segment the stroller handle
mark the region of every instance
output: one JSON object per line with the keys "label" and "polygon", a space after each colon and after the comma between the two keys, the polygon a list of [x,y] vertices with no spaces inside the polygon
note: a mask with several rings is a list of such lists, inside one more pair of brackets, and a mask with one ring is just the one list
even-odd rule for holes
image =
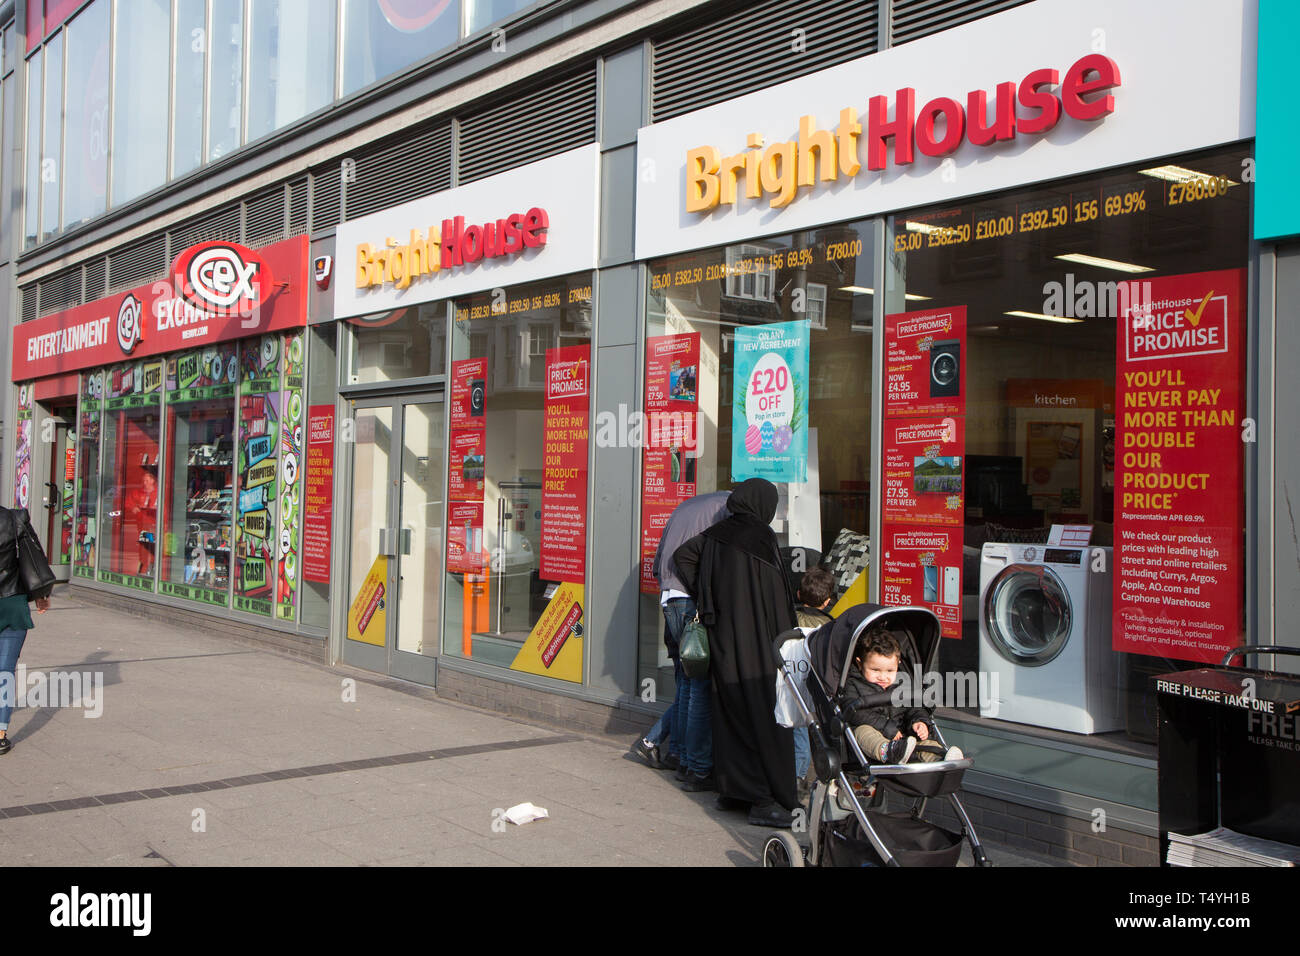
{"label": "stroller handle", "polygon": [[1266,654],[1279,654],[1300,656],[1300,648],[1271,645],[1257,645],[1245,644],[1237,647],[1225,654],[1219,666],[1226,667],[1232,666],[1232,660],[1238,656]]}

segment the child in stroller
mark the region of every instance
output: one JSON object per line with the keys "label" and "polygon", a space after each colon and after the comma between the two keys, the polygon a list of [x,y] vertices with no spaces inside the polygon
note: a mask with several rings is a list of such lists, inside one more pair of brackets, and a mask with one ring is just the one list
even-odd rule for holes
{"label": "child in stroller", "polygon": [[961,759],[962,753],[958,747],[944,748],[932,740],[936,736],[932,709],[897,706],[890,698],[882,699],[882,692],[889,692],[896,683],[901,656],[899,644],[884,624],[875,624],[858,638],[843,694],[843,704],[847,722],[867,759],[886,764],[906,764],[913,758],[923,762]]}
{"label": "child in stroller", "polygon": [[[783,830],[766,839],[761,857],[764,867],[817,865],[956,866],[964,842],[969,844],[976,867],[990,864],[958,795],[964,773],[974,762],[948,746],[928,709],[907,729],[918,735],[917,722],[940,749],[933,762],[879,764],[871,761],[851,729],[854,712],[884,706],[891,719],[899,719],[891,697],[894,691],[881,689],[882,674],[871,688],[870,675],[854,658],[872,645],[861,638],[880,627],[893,639],[897,654],[883,653],[894,673],[903,668],[910,674],[934,671],[942,632],[938,618],[927,608],[861,604],[806,637],[797,629],[780,634],[772,650],[781,660],[775,718],[781,726],[808,726],[815,778],[803,816],[802,838]],[[929,799],[945,797],[962,828],[958,834],[924,819]],[[862,675],[867,695],[858,694],[855,707],[847,686],[855,673]],[[912,805],[899,811],[885,810],[885,793]]]}

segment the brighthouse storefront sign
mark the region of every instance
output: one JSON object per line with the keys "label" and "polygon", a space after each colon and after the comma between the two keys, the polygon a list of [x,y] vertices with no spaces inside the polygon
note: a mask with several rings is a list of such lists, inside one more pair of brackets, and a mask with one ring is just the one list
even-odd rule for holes
{"label": "brighthouse storefront sign", "polygon": [[335,317],[358,316],[594,268],[597,254],[597,201],[599,150],[593,144],[492,177],[340,224],[335,241],[341,272],[335,286]]}
{"label": "brighthouse storefront sign", "polygon": [[1254,134],[1254,66],[1255,4],[1241,0],[1104,0],[1087,6],[1071,0],[1037,2],[638,131],[637,257],[645,258],[945,201],[1248,138]]}

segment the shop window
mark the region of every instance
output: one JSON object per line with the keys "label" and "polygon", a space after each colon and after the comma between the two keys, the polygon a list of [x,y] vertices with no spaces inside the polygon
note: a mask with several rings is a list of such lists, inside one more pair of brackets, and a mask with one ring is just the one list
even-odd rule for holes
{"label": "shop window", "polygon": [[[927,490],[951,479],[962,492],[962,549],[937,563],[935,579],[918,584],[918,596],[959,613],[959,639],[942,641],[943,670],[1001,674],[1001,704],[984,715],[1050,729],[1153,741],[1155,702],[1146,678],[1216,658],[1244,634],[1243,504],[1241,421],[1245,398],[1244,327],[1250,191],[1240,175],[1249,154],[1239,147],[1168,159],[954,205],[917,210],[894,217],[887,277],[887,313],[964,315],[964,327],[933,336],[931,374],[952,370],[950,394],[964,396],[963,436],[913,483]],[[1046,544],[1053,525],[1088,525],[1088,545],[1053,549]],[[1038,578],[1000,574],[1000,561],[1030,565]]]}
{"label": "shop window", "polygon": [[[446,596],[443,653],[581,683],[586,534],[587,462],[591,351],[590,279],[584,275],[505,289],[504,303],[487,293],[455,302],[448,392],[451,426],[448,437]],[[488,345],[495,336],[504,336],[503,363],[494,367]],[[542,620],[555,625],[545,642],[539,639]]]}
{"label": "shop window", "polygon": [[58,33],[44,47],[45,59],[44,136],[41,149],[41,241],[59,232],[60,185],[63,177],[61,144],[63,125],[63,33]]}
{"label": "shop window", "polygon": [[41,136],[41,115],[43,64],[43,50],[39,49],[27,60],[27,120],[24,141],[26,153],[26,187],[24,193],[24,249],[36,245],[40,234],[39,199],[41,191],[42,159],[40,146]]}
{"label": "shop window", "polygon": [[106,207],[106,197],[109,43],[109,0],[97,0],[75,17],[65,30],[68,54],[67,75],[67,101],[63,225],[70,228],[102,214]]}
{"label": "shop window", "polygon": [[[639,680],[653,679],[661,696],[671,696],[672,673],[663,644],[657,585],[649,570],[664,522],[678,502],[696,494],[729,489],[741,479],[761,474],[776,483],[781,495],[776,525],[781,545],[806,548],[813,564],[839,540],[845,553],[869,532],[873,240],[870,224],[863,222],[674,256],[649,262],[644,412],[648,433],[642,459],[641,529],[642,558]],[[840,568],[846,587],[866,571],[865,547],[857,547],[856,558]],[[778,332],[779,346],[757,348],[763,333]]]}
{"label": "shop window", "polygon": [[251,17],[249,71],[250,88],[258,92],[248,100],[248,138],[252,140],[282,127],[328,104],[333,98],[334,79],[336,18],[335,4],[329,0],[253,0]]}
{"label": "shop window", "polygon": [[73,572],[77,577],[94,578],[96,565],[96,546],[101,518],[99,509],[100,489],[100,454],[102,411],[102,402],[104,398],[105,373],[100,369],[83,374],[81,381],[81,396],[77,448],[78,461],[73,559]]}
{"label": "shop window", "polygon": [[239,369],[234,344],[217,349],[183,354],[169,359],[167,377],[167,420],[168,452],[162,502],[162,556],[160,560],[159,588],[162,593],[219,606],[228,606],[231,575],[233,497],[234,493],[234,395]]}
{"label": "shop window", "polygon": [[446,327],[446,306],[440,303],[406,307],[388,312],[349,320],[354,336],[351,370],[351,383],[362,384],[381,382],[443,374],[445,365]]}
{"label": "shop window", "polygon": [[466,0],[466,34],[472,34],[515,13],[535,4],[537,0]]}
{"label": "shop window", "polygon": [[101,516],[99,544],[104,553],[99,558],[98,579],[109,583],[153,591],[154,570],[158,554],[158,524],[161,406],[163,371],[161,360],[115,366],[105,372],[105,392],[103,420],[104,461],[99,510]]}
{"label": "shop window", "polygon": [[420,4],[395,3],[390,0],[344,0],[343,64],[343,94],[347,95],[456,43],[460,32],[461,3],[457,1]]}
{"label": "shop window", "polygon": [[210,9],[211,32],[209,36],[208,81],[208,161],[217,160],[242,146],[243,71],[243,15],[244,7],[243,0],[211,0]]}
{"label": "shop window", "polygon": [[280,493],[280,471],[277,458],[282,435],[283,422],[282,338],[273,334],[242,342],[239,357],[238,442],[235,455],[239,495],[234,533],[235,551],[234,609],[263,616],[272,616],[275,607],[278,542],[277,530],[282,504]]}
{"label": "shop window", "polygon": [[169,84],[169,59],[167,52],[171,45],[171,3],[167,0],[140,0],[132,3],[118,3],[115,8],[113,105],[112,204],[118,206],[161,185],[166,177],[166,145],[168,138],[167,91]]}
{"label": "shop window", "polygon": [[207,49],[206,0],[176,0],[177,17],[173,58],[175,89],[172,104],[172,156],[171,177],[180,176],[200,166],[203,162],[204,76]]}

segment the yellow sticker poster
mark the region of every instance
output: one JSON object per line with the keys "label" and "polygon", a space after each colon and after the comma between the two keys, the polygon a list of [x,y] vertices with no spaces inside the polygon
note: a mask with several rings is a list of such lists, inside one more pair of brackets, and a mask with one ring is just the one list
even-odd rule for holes
{"label": "yellow sticker poster", "polygon": [[584,618],[583,585],[565,582],[560,584],[511,665],[510,669],[582,683]]}
{"label": "yellow sticker poster", "polygon": [[353,640],[383,647],[386,642],[386,607],[387,556],[381,555],[373,563],[349,609],[347,638]]}
{"label": "yellow sticker poster", "polygon": [[846,610],[856,605],[866,603],[867,599],[868,569],[864,568],[846,590],[839,600],[830,611],[831,617],[838,617]]}

